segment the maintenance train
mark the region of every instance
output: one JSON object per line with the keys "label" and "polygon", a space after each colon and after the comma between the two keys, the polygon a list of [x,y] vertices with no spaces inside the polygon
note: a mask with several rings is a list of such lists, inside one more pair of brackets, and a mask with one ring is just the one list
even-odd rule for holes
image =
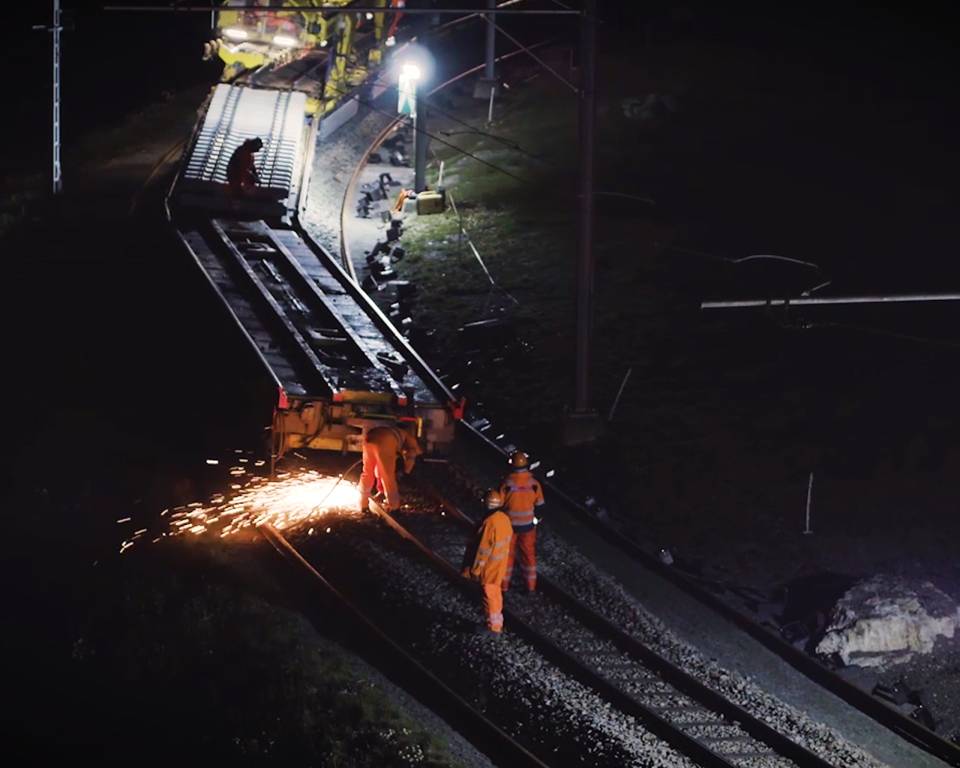
{"label": "maintenance train", "polygon": [[[217,24],[224,41],[218,46],[227,70],[237,62],[253,74],[269,69],[281,87],[263,87],[266,78],[232,76],[211,90],[167,198],[168,215],[178,237],[252,347],[277,391],[272,428],[272,455],[278,457],[297,447],[360,452],[364,430],[378,424],[411,421],[428,449],[440,449],[452,441],[455,421],[463,414],[451,392],[415,352],[406,339],[354,281],[339,258],[322,249],[299,224],[300,213],[305,209],[315,152],[323,152],[324,123],[339,124],[358,99],[347,90],[329,90],[331,76],[342,81],[370,79],[370,67],[381,61],[386,14],[351,14],[348,3],[332,18],[308,10],[313,2],[288,2],[290,12],[221,10]],[[344,65],[342,75],[333,63],[323,77],[297,89],[282,85],[285,74],[300,81],[303,70],[277,51],[282,48],[306,53],[328,41]],[[254,137],[263,143],[254,160],[259,183],[251,194],[237,195],[228,184],[227,170],[236,149]],[[310,99],[323,99],[323,109],[311,110]],[[352,34],[366,21],[371,34]]]}

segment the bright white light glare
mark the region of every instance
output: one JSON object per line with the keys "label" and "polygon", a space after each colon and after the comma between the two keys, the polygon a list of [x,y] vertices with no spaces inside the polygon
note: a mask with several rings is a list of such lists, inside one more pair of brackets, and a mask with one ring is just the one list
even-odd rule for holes
{"label": "bright white light glare", "polygon": [[390,34],[385,41],[385,46],[388,47],[392,47],[396,44],[396,40],[394,36]]}
{"label": "bright white light glare", "polygon": [[372,12],[368,12],[365,14],[365,18],[368,20],[369,20],[373,19],[373,15],[374,16]]}
{"label": "bright white light glare", "polygon": [[282,47],[295,47],[298,43],[297,39],[290,36],[277,34],[273,38],[273,44]]}
{"label": "bright white light glare", "polygon": [[416,64],[410,63],[405,63],[402,67],[402,75],[406,78],[414,80],[419,80],[421,76],[421,70]]}
{"label": "bright white light glare", "polygon": [[239,28],[226,28],[223,33],[226,38],[236,41],[242,41],[248,39],[248,34],[246,30]]}
{"label": "bright white light glare", "polygon": [[321,39],[319,43],[320,47],[326,47],[328,44],[328,40],[326,39]]}

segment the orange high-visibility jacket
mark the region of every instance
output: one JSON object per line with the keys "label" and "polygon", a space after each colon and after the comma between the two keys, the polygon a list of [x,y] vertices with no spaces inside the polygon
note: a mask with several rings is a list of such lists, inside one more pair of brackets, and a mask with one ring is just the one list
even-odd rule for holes
{"label": "orange high-visibility jacket", "polygon": [[400,498],[396,475],[396,459],[402,455],[404,463],[404,472],[409,474],[413,469],[416,458],[422,451],[416,438],[409,431],[393,426],[379,426],[369,430],[365,435],[363,451],[363,465],[360,481],[360,509],[367,507],[369,493],[374,482],[375,476],[379,476],[386,498],[388,509],[392,510],[400,508]]}
{"label": "orange high-visibility jacket", "polygon": [[480,529],[477,552],[469,576],[483,584],[500,584],[505,577],[508,551],[513,532],[509,517],[500,509],[487,516]]}
{"label": "orange high-visibility jacket", "polygon": [[544,498],[541,484],[528,469],[513,471],[505,477],[500,486],[500,491],[504,498],[504,509],[507,513],[516,532],[525,532],[533,529],[534,521],[534,508],[544,504]]}

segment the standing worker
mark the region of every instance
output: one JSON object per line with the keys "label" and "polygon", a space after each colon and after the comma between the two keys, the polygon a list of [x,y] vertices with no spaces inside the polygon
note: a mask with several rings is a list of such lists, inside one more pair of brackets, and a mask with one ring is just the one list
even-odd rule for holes
{"label": "standing worker", "polygon": [[509,463],[513,469],[502,481],[499,489],[504,499],[504,509],[511,521],[513,533],[502,589],[508,591],[514,565],[515,556],[518,549],[521,569],[524,574],[528,593],[534,593],[536,589],[537,576],[535,542],[536,544],[535,509],[545,503],[541,484],[529,470],[529,456],[521,451],[516,451],[510,455]]}
{"label": "standing worker", "polygon": [[464,569],[463,576],[479,582],[482,588],[482,599],[486,616],[487,628],[495,636],[499,636],[503,628],[503,599],[501,586],[506,574],[507,558],[513,536],[512,528],[509,517],[502,511],[503,501],[502,493],[492,488],[485,493],[485,506],[489,513],[479,529],[476,553],[471,564]]}
{"label": "standing worker", "polygon": [[397,459],[402,457],[404,465],[404,474],[410,474],[414,467],[416,457],[422,453],[418,440],[411,432],[399,426],[376,426],[365,433],[363,445],[363,465],[360,481],[360,510],[367,511],[371,489],[376,479],[385,491],[387,512],[400,509],[400,500],[396,472]]}
{"label": "standing worker", "polygon": [[259,183],[259,176],[255,164],[254,154],[263,148],[263,141],[258,137],[246,140],[238,146],[231,156],[227,168],[227,179],[231,195],[238,198],[251,195]]}

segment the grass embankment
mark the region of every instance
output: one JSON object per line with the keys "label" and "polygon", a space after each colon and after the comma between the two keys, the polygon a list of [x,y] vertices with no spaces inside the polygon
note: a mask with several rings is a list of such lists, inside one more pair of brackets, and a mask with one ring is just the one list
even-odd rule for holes
{"label": "grass embankment", "polygon": [[[515,432],[553,436],[564,412],[574,401],[575,276],[577,232],[577,105],[575,97],[544,74],[529,80],[526,71],[512,76],[520,83],[504,93],[497,104],[495,121],[481,133],[468,131],[462,124],[438,118],[445,139],[498,168],[493,168],[435,141],[431,181],[436,181],[440,160],[444,165],[443,185],[453,194],[461,221],[449,206],[445,214],[409,220],[403,241],[407,254],[400,270],[429,297],[415,313],[418,323],[436,329],[438,353],[433,360],[440,369],[456,369],[468,349],[473,370],[482,369],[482,376],[461,381],[462,389],[496,418],[498,424]],[[609,206],[609,198],[597,197],[596,266],[592,383],[594,402],[604,414],[609,409],[625,371],[636,362],[648,340],[638,338],[638,322],[659,310],[649,304],[655,290],[650,276],[660,269],[657,243],[670,237],[669,228],[634,215],[638,201]],[[491,345],[476,352],[458,339],[456,329],[466,322],[498,317],[514,321],[519,340],[506,346]],[[623,120],[612,114],[597,157],[599,166],[616,166],[618,149],[637,139]],[[464,88],[446,95],[445,108],[476,127],[485,125],[486,103],[473,100]],[[460,230],[461,222],[498,285],[493,289]],[[619,406],[619,423],[632,425],[630,390]]]}
{"label": "grass embankment", "polygon": [[340,767],[421,765],[436,768],[453,765],[438,737],[431,736],[388,702],[382,691],[340,647],[321,636],[286,599],[284,591],[258,561],[273,554],[250,545],[171,541],[101,567],[95,608],[73,644],[74,669],[88,705],[81,718],[89,749],[109,759],[164,760],[186,755],[217,759]]}
{"label": "grass embankment", "polygon": [[[572,313],[575,245],[573,157],[566,156],[574,134],[575,104],[569,98],[537,103],[521,87],[500,99],[496,107],[498,117],[485,133],[471,132],[461,124],[438,117],[438,131],[450,131],[444,139],[490,164],[485,165],[437,141],[432,144],[431,180],[435,182],[441,160],[444,165],[443,184],[454,198],[459,218],[449,206],[444,214],[410,219],[403,240],[407,255],[401,267],[404,276],[416,282],[425,299],[415,312],[418,324],[437,329],[437,366],[442,370],[456,366],[465,348],[458,340],[457,328],[467,322],[500,317],[516,324],[521,341],[495,350],[487,349],[473,354],[472,364],[483,367],[482,385],[462,381],[463,389],[474,404],[479,400],[501,419],[523,425],[552,423],[569,399],[573,382],[567,352],[576,317]],[[441,102],[472,125],[483,125],[487,106],[460,91]],[[461,223],[496,283],[493,287],[460,231]]]}

